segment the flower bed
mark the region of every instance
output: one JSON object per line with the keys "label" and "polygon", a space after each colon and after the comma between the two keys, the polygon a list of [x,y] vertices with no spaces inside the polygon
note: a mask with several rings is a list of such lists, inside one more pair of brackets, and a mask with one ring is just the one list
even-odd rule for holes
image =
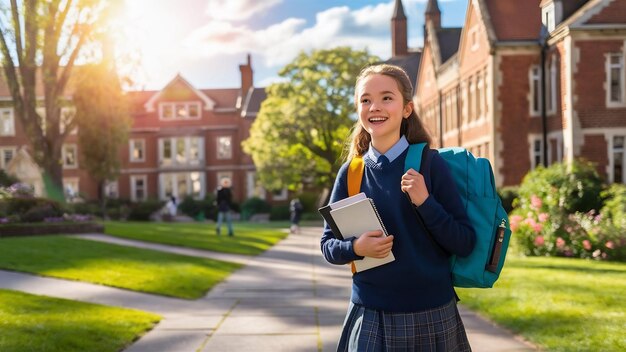
{"label": "flower bed", "polygon": [[35,223],[31,224],[27,223],[17,223],[0,225],[0,237],[19,236],[47,235],[58,234],[69,234],[92,233],[104,233],[104,227],[101,223],[87,222],[76,223],[72,222],[50,222],[48,223]]}

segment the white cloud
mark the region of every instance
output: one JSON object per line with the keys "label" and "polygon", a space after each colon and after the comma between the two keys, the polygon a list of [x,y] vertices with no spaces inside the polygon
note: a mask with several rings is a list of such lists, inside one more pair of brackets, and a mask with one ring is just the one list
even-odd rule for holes
{"label": "white cloud", "polygon": [[245,20],[253,16],[261,13],[281,3],[282,0],[213,0],[209,0],[206,9],[206,14],[213,19],[222,20],[232,20],[234,21]]}

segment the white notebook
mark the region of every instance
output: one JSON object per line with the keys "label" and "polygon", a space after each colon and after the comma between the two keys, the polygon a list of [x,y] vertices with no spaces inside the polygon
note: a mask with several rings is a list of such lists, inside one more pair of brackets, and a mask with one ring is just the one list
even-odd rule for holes
{"label": "white notebook", "polygon": [[[376,230],[382,230],[384,237],[388,235],[374,204],[373,200],[365,197],[364,193],[360,193],[356,195],[345,199],[336,203],[331,204],[330,214],[332,217],[343,238],[348,238],[353,236],[358,237],[365,232]],[[365,257],[361,260],[355,260],[354,262],[357,272],[359,272],[379,266],[396,260],[391,251],[385,258],[380,258]]]}

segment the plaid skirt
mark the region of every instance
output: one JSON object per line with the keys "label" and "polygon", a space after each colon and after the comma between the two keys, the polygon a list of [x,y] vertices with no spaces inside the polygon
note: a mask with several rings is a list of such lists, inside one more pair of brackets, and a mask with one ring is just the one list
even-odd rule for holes
{"label": "plaid skirt", "polygon": [[471,351],[467,336],[454,299],[449,303],[440,307],[420,312],[410,313],[398,313],[369,309],[351,302],[344,322],[342,334],[336,351],[352,352],[357,351],[388,352],[395,351],[399,352],[420,351]]}

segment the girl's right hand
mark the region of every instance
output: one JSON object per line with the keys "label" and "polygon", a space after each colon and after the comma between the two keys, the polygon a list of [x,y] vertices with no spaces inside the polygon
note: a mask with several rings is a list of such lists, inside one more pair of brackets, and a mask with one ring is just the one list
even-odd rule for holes
{"label": "girl's right hand", "polygon": [[388,255],[392,248],[393,242],[393,236],[391,235],[385,237],[380,229],[379,230],[367,232],[363,234],[353,242],[353,249],[355,253],[360,256],[379,258],[384,258]]}

